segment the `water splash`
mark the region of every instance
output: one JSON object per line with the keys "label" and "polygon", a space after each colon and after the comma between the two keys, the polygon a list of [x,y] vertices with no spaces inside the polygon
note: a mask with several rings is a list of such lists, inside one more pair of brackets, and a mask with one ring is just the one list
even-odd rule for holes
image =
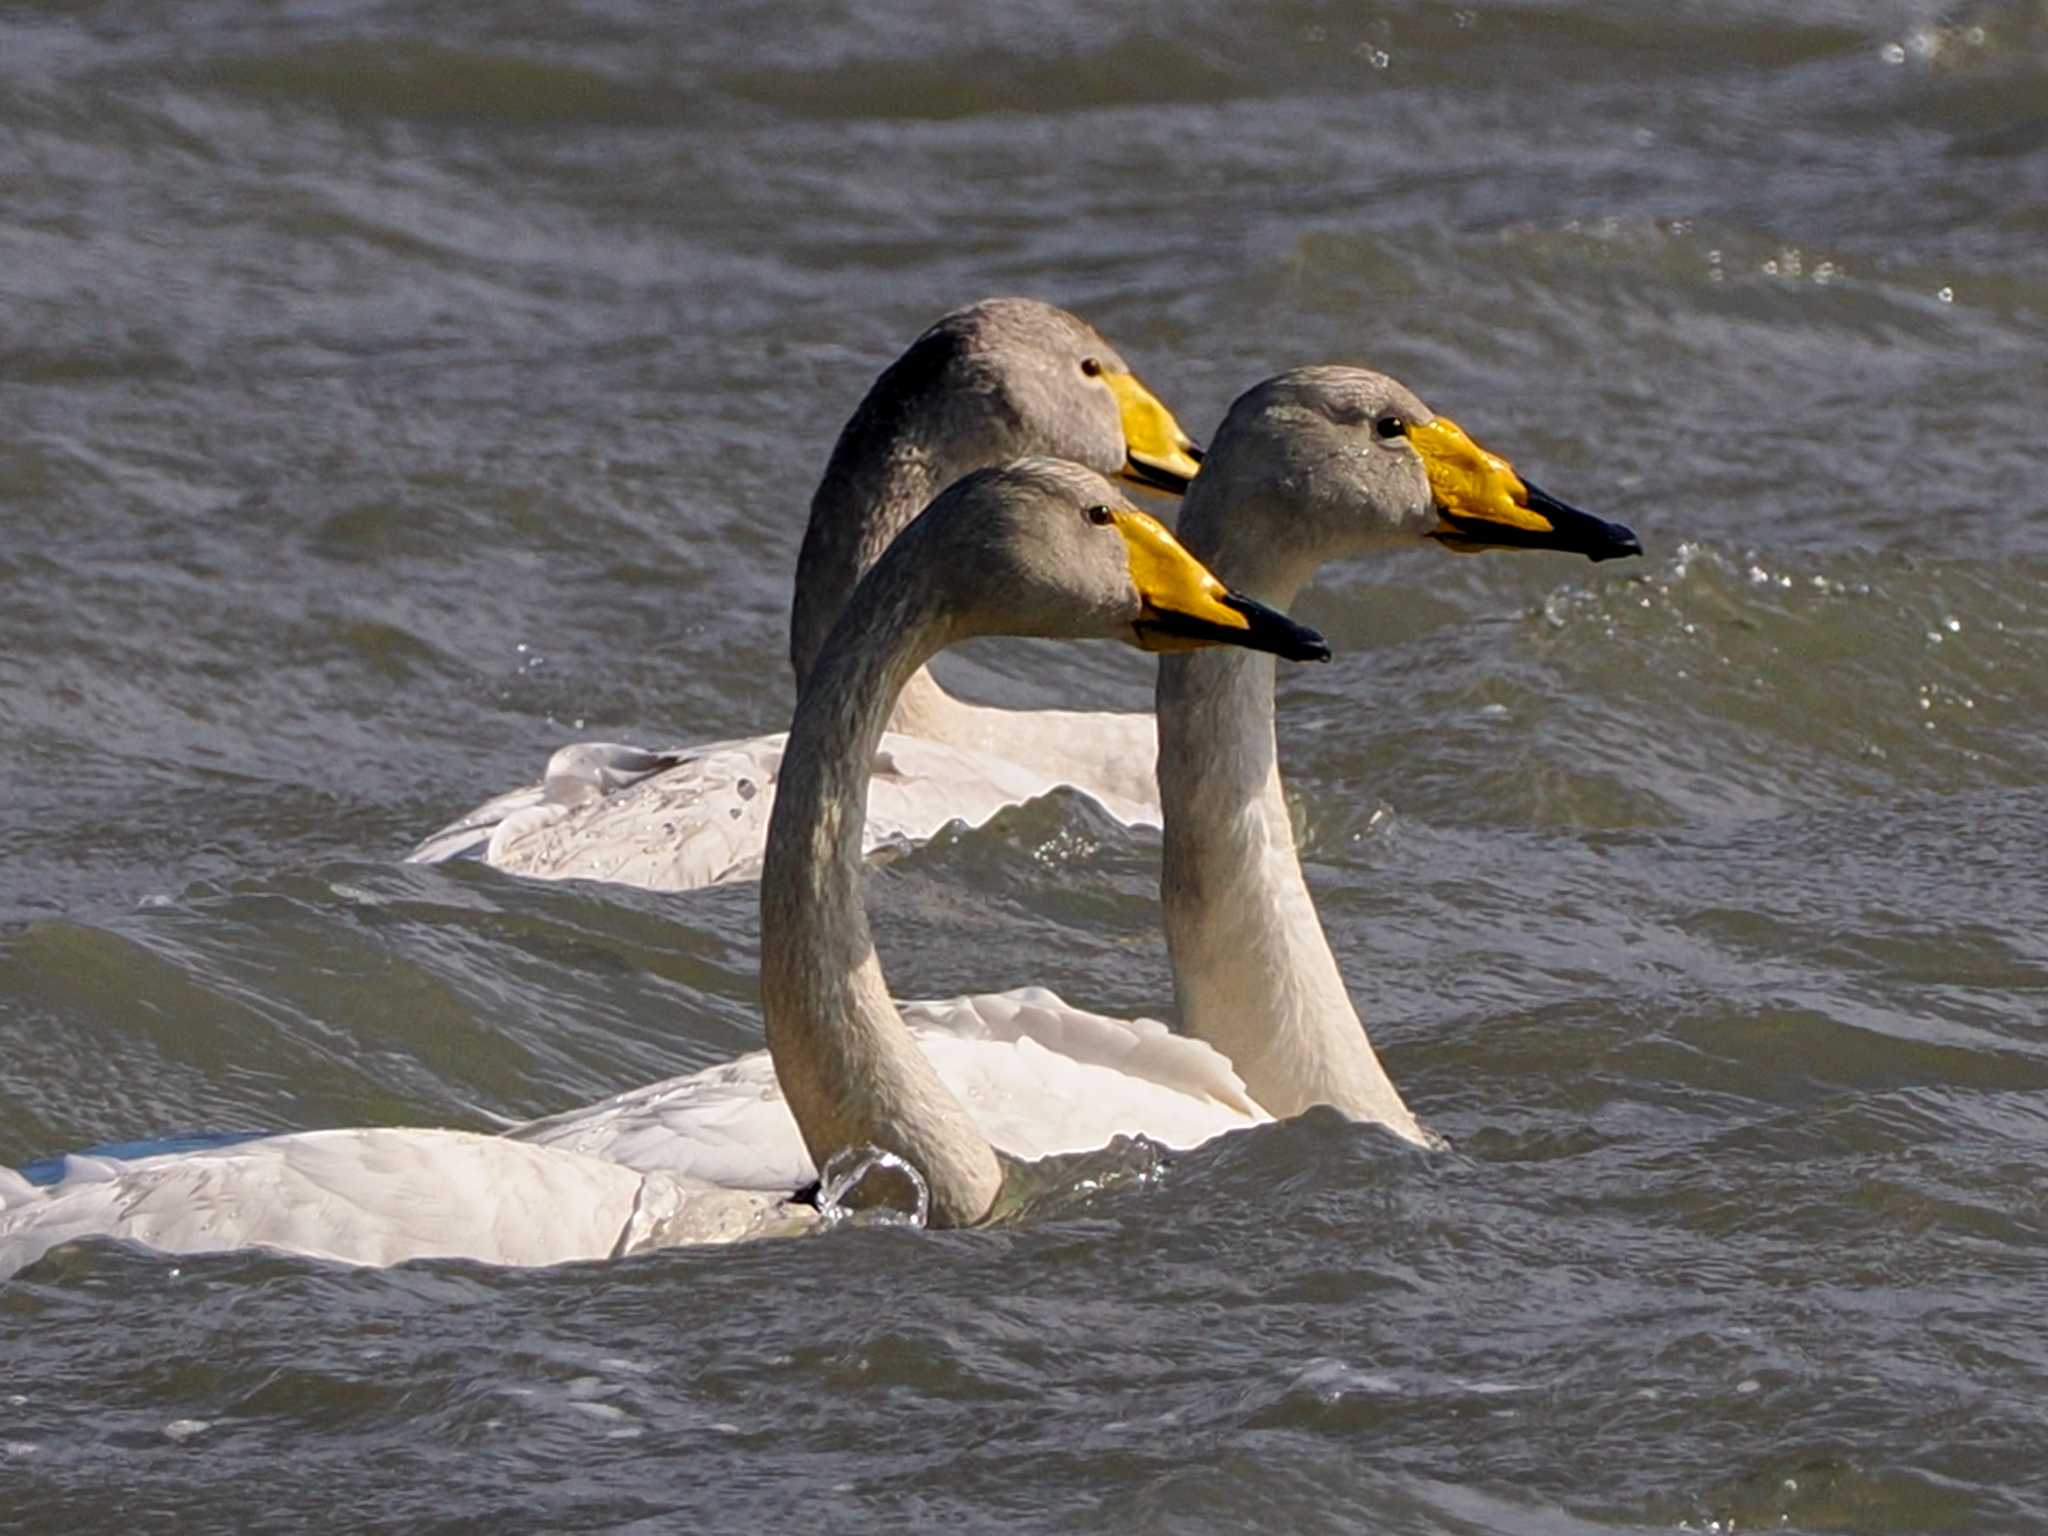
{"label": "water splash", "polygon": [[815,1201],[825,1227],[834,1227],[853,1222],[868,1226],[898,1226],[922,1228],[929,1224],[930,1198],[927,1182],[916,1168],[899,1156],[867,1144],[842,1149],[824,1164]]}
{"label": "water splash", "polygon": [[1006,1180],[993,1218],[1000,1221],[1055,1219],[1107,1191],[1128,1185],[1147,1188],[1162,1182],[1169,1164],[1165,1148],[1143,1136],[1119,1136],[1103,1147],[1077,1154],[1063,1154],[1025,1163],[1002,1156]]}

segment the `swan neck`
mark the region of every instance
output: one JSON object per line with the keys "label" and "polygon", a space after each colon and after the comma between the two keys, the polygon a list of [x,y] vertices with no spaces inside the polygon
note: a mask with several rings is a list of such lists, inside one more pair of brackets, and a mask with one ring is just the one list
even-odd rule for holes
{"label": "swan neck", "polygon": [[[1377,1058],[1344,983],[1305,881],[1278,767],[1272,658],[1234,648],[1162,657],[1156,697],[1160,745],[1158,772],[1163,818],[1162,912],[1183,1028],[1228,1055],[1253,1097],[1272,1114],[1286,1117],[1323,1103],[1417,1141],[1427,1139]],[[1276,540],[1250,537],[1264,519],[1226,517],[1227,503],[1195,482],[1178,529],[1186,546],[1231,586],[1285,611],[1313,571],[1313,563],[1291,558]]]}
{"label": "swan neck", "polygon": [[856,429],[863,421],[858,415],[843,434],[814,496],[798,561],[791,614],[791,659],[801,688],[850,593],[891,542],[947,483],[937,478],[944,468],[928,453],[920,451],[907,426],[899,424],[888,447],[876,452]]}
{"label": "swan neck", "polygon": [[948,615],[916,578],[919,563],[908,550],[877,567],[834,627],[803,686],[785,749],[766,844],[761,890],[762,1004],[767,1041],[780,1083],[814,1162],[821,1167],[843,1148],[872,1145],[910,1160],[928,1180],[934,1225],[965,1225],[986,1216],[1002,1183],[995,1153],[915,1045],[889,996],[862,904],[863,832],[868,781],[877,746],[898,692],[951,635]]}
{"label": "swan neck", "polygon": [[888,729],[932,740],[957,743],[968,734],[963,722],[973,708],[946,692],[928,666],[921,666],[911,675],[900,692],[889,718]]}
{"label": "swan neck", "polygon": [[1285,612],[1313,577],[1320,561],[1287,537],[1299,520],[1298,512],[1287,505],[1286,495],[1259,481],[1239,489],[1231,483],[1233,466],[1226,458],[1215,481],[1208,478],[1215,464],[1207,465],[1188,491],[1175,532],[1187,549],[1237,591]]}

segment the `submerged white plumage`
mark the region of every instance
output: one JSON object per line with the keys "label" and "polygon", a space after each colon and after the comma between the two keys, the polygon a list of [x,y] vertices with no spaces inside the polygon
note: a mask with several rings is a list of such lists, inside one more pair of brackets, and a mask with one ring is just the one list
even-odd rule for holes
{"label": "submerged white plumage", "polygon": [[[1252,1099],[1226,1059],[1202,1042],[1175,1034],[1157,1020],[1119,1020],[1074,1007],[1044,988],[1024,988],[1009,992],[898,1004],[913,1041],[995,1149],[1021,1161],[1093,1150],[1120,1136],[1142,1135],[1168,1148],[1183,1149],[1271,1118]],[[778,1084],[769,1052],[763,1050],[690,1074],[625,1092],[594,1105],[529,1123],[509,1133],[513,1138],[646,1170],[678,1173],[725,1184],[799,1188],[818,1173]]]}
{"label": "submerged white plumage", "polygon": [[[1032,454],[1052,455],[1176,490],[1196,468],[1195,447],[1102,336],[1066,311],[1033,300],[992,299],[942,317],[878,379],[841,434],[815,496],[796,576],[790,650],[800,686],[845,597],[889,542],[939,491],[974,468]],[[507,872],[543,878],[591,878],[678,891],[756,875],[779,769],[781,737],[766,736],[663,750],[613,743],[579,743],[557,751],[537,783],[501,795],[424,840],[408,858],[429,863],[474,853]],[[1152,766],[1157,741],[1149,715],[991,708],[955,699],[923,668],[903,688],[876,758],[881,792],[871,807],[870,848],[926,841],[954,820],[978,827],[999,810],[1065,787],[1083,793],[1126,825],[1159,825]]]}
{"label": "submerged white plumage", "polygon": [[[781,733],[660,754],[617,744],[582,743],[557,752],[542,784],[498,797],[416,849],[414,861],[436,862],[478,847],[488,863],[512,873],[552,878],[593,878],[657,890],[679,891],[758,876],[786,739]],[[1100,784],[1089,790],[993,754],[977,752],[923,736],[891,731],[883,736],[871,768],[866,851],[916,846],[955,822],[978,828],[1003,809],[1066,787],[1078,790],[1126,825],[1158,825],[1156,797],[1134,801]]]}
{"label": "submerged white plumage", "polygon": [[62,1243],[89,1237],[118,1238],[172,1254],[258,1247],[363,1265],[385,1265],[423,1258],[459,1258],[522,1266],[608,1258],[665,1246],[733,1241],[800,1230],[816,1221],[816,1211],[789,1203],[785,1194],[731,1189],[665,1171],[639,1172],[622,1164],[466,1132],[405,1127],[313,1131],[136,1160],[67,1157],[60,1182],[42,1189],[17,1179],[0,1193],[0,1279],[19,1270]]}
{"label": "submerged white plumage", "polygon": [[[968,1223],[988,1215],[1003,1180],[994,1148],[961,1103],[1001,1126],[1013,1119],[1041,1141],[1050,1122],[1076,1151],[1102,1145],[1119,1131],[1163,1129],[1191,1140],[1261,1117],[1215,1052],[1154,1027],[1077,1016],[1047,996],[972,999],[926,1011],[919,1040],[889,1002],[860,905],[861,825],[874,744],[902,683],[941,645],[973,633],[1111,637],[1147,645],[1156,635],[1316,654],[1321,641],[1276,615],[1228,594],[1154,522],[1123,502],[1099,475],[1041,459],[971,477],[941,499],[874,569],[827,645],[798,706],[762,874],[763,1018],[775,1069],[748,1058],[666,1091],[687,1106],[698,1157],[691,1167],[645,1170],[574,1150],[569,1135],[495,1138],[442,1130],[379,1129],[308,1132],[123,1163],[72,1158],[60,1182],[40,1190],[13,1176],[0,1187],[0,1276],[77,1237],[108,1235],[179,1253],[259,1245],[368,1265],[436,1255],[521,1265],[599,1258],[677,1243],[726,1241],[798,1229],[815,1219],[786,1199],[814,1165],[867,1145],[901,1157],[925,1178],[934,1223]],[[601,1125],[576,1134],[596,1147],[610,1134]]]}
{"label": "submerged white plumage", "polygon": [[[818,1176],[765,1049],[682,1078],[632,1091],[575,1114],[531,1123],[511,1138],[440,1129],[376,1128],[304,1132],[139,1159],[67,1157],[59,1183],[38,1187],[0,1169],[0,1279],[65,1242],[90,1237],[118,1238],[171,1254],[260,1247],[366,1266],[451,1257],[519,1267],[601,1259],[672,1246],[724,1243],[805,1231],[818,1213],[788,1198]],[[1022,1162],[1093,1150],[1129,1134],[1181,1149],[1266,1120],[1220,1054],[1153,1021],[1123,1022],[1071,1008],[1050,992],[1030,990],[904,1005],[912,1039],[997,1150]]]}

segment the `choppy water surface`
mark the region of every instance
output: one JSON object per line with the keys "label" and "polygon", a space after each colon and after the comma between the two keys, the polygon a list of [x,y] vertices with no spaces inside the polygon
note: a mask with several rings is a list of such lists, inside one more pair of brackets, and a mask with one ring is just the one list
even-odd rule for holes
{"label": "choppy water surface", "polygon": [[[1322,1115],[1176,1157],[1167,1171],[981,1234],[850,1232],[802,1243],[522,1274],[443,1264],[369,1274],[251,1254],[172,1263],[104,1245],[58,1254],[0,1290],[0,1526],[28,1531],[709,1529],[1146,1531],[2033,1530],[2048,1527],[2048,876],[2048,14],[2030,0],[1970,7],[1567,0],[1499,6],[838,6],[113,4],[0,13],[0,1163],[143,1136],[374,1122],[491,1126],[709,1061],[756,1042],[752,891],[671,898],[396,864],[412,837],[530,772],[573,732],[663,740],[774,727],[786,709],[784,590],[809,489],[840,422],[878,367],[939,310],[991,292],[1037,292],[1099,322],[1198,432],[1249,382],[1295,362],[1361,359],[1394,370],[1557,493],[1638,527],[1651,555],[1627,566],[1429,554],[1333,573],[1303,604],[1341,659],[1283,678],[1282,739],[1326,922],[1393,1072],[1456,1150],[1425,1157]],[[1043,981],[1105,1011],[1160,1011],[1170,995],[1152,900],[1157,843],[1054,799],[918,852],[871,882],[886,963],[907,995]],[[1141,657],[987,646],[946,670],[979,697],[1106,705],[1148,696]]]}

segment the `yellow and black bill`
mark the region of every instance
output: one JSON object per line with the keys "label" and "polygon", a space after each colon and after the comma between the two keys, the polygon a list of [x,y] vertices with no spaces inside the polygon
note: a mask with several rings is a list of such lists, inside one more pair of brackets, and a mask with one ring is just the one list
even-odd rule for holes
{"label": "yellow and black bill", "polygon": [[1103,373],[1103,380],[1116,399],[1128,454],[1119,478],[1176,495],[1183,494],[1200,467],[1204,452],[1182,428],[1168,408],[1131,372]]}
{"label": "yellow and black bill", "polygon": [[1579,554],[1594,561],[1642,555],[1642,544],[1631,528],[1578,510],[1521,478],[1507,461],[1478,445],[1454,422],[1441,416],[1426,424],[1410,426],[1406,434],[1424,461],[1440,524],[1430,535],[1454,550],[1469,551],[1499,548],[1549,549]]}
{"label": "yellow and black bill", "polygon": [[1154,652],[1189,650],[1212,645],[1235,645],[1298,661],[1331,659],[1330,647],[1318,632],[1257,601],[1230,590],[1154,518],[1133,508],[1105,509],[1114,519],[1127,547],[1131,575],[1140,599],[1140,612],[1132,627],[1139,647]]}

